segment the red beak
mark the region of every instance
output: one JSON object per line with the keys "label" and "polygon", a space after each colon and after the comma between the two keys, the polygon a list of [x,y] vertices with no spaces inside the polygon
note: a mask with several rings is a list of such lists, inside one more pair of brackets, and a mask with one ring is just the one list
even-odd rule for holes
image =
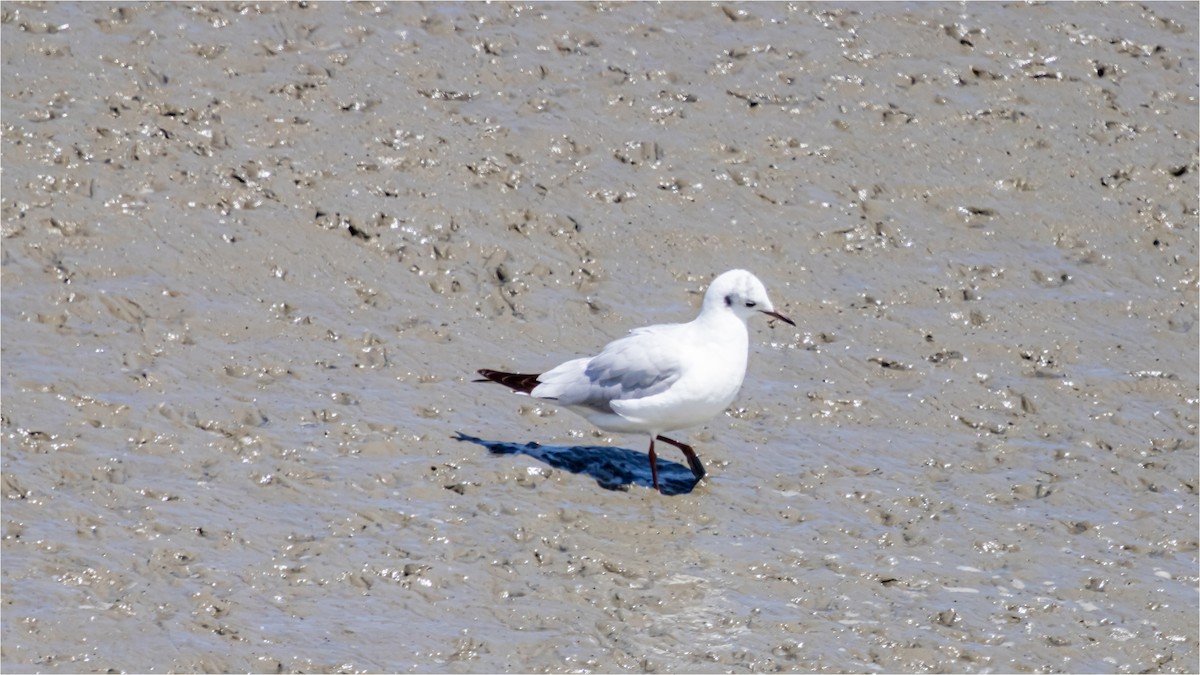
{"label": "red beak", "polygon": [[759,310],[763,313],[769,316],[780,320],[794,327],[796,324],[790,319],[777,312],[773,311],[765,311]]}

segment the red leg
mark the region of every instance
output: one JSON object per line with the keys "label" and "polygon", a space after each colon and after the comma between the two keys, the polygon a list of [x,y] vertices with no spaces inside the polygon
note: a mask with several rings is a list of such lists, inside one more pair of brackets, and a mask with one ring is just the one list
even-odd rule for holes
{"label": "red leg", "polygon": [[654,438],[652,435],[648,452],[652,476],[653,488],[658,492],[659,488],[656,461],[657,460],[654,445]]}
{"label": "red leg", "polygon": [[691,446],[674,440],[658,434],[657,439],[673,445],[681,450],[685,456],[695,477],[698,481],[704,478],[706,471],[697,455]]}

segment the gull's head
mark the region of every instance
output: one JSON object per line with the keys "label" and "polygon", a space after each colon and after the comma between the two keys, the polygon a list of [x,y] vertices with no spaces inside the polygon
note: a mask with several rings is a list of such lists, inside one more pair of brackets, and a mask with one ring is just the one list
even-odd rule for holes
{"label": "gull's head", "polygon": [[773,306],[761,281],[748,271],[738,269],[726,272],[717,277],[710,285],[705,295],[702,312],[717,311],[730,311],[744,321],[757,312],[776,318],[794,326],[794,322],[776,311]]}

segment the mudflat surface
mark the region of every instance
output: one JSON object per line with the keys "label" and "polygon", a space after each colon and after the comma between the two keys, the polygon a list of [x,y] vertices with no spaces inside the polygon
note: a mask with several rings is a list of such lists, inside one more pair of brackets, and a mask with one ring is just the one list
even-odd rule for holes
{"label": "mudflat surface", "polygon": [[[1197,4],[902,5],[506,4],[6,4],[2,5],[2,293],[3,583],[0,665],[4,671],[1010,671],[1197,672],[1198,660]],[[754,270],[798,328],[754,322],[748,380],[729,414],[682,435],[708,464],[709,478],[695,486],[678,452],[662,452],[666,494],[651,492],[643,438],[601,435],[573,415],[471,380],[477,367],[533,371],[594,350],[637,325],[691,319],[708,280],[734,266]]]}

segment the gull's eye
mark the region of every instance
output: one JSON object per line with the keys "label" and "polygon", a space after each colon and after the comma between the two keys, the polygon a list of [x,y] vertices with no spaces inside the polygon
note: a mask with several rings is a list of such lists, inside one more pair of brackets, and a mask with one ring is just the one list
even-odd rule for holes
{"label": "gull's eye", "polygon": [[749,308],[754,308],[757,304],[755,301],[749,300],[745,302],[745,306]]}

